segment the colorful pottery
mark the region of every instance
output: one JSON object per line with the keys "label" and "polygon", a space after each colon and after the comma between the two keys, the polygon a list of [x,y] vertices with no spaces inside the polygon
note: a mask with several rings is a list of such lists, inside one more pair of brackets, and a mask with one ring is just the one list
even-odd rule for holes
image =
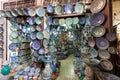
{"label": "colorful pottery", "polygon": [[91,4],[90,12],[91,11],[93,13],[97,13],[101,11],[102,11],[105,6],[107,2],[106,0],[93,0]]}
{"label": "colorful pottery", "polygon": [[42,17],[44,17],[46,13],[44,9],[44,8],[39,7],[39,8],[36,9],[36,12],[37,16]]}
{"label": "colorful pottery", "polygon": [[47,7],[47,12],[49,13],[53,13],[54,11],[54,7],[52,5],[48,4]]}
{"label": "colorful pottery", "polygon": [[96,41],[96,46],[100,49],[107,49],[109,47],[109,43],[108,40],[102,37],[101,38],[97,38]]}
{"label": "colorful pottery", "polygon": [[36,35],[37,39],[42,40],[44,38],[44,34],[40,31],[41,32],[37,32]]}
{"label": "colorful pottery", "polygon": [[108,51],[106,50],[98,50],[99,56],[100,58],[105,60],[110,59],[111,56],[110,55]]}
{"label": "colorful pottery", "polygon": [[32,42],[31,47],[35,50],[39,50],[41,46],[40,42],[36,40]]}
{"label": "colorful pottery", "polygon": [[78,14],[82,14],[85,10],[85,4],[82,2],[77,2],[75,5],[75,12]]}
{"label": "colorful pottery", "polygon": [[105,15],[102,13],[96,13],[92,15],[90,19],[90,22],[91,26],[100,26],[102,23],[103,25],[103,23],[105,20]]}
{"label": "colorful pottery", "polygon": [[72,3],[67,3],[64,8],[66,14],[72,14],[73,12],[74,7],[73,7]]}

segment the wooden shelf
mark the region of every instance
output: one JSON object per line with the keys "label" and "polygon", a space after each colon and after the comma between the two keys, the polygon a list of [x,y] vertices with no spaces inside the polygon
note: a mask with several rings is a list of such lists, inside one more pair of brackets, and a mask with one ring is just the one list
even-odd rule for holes
{"label": "wooden shelf", "polygon": [[58,15],[54,15],[51,17],[56,18],[68,17],[72,17],[79,16],[83,16],[83,14],[78,14],[74,13],[72,14],[68,14],[70,15],[66,14]]}

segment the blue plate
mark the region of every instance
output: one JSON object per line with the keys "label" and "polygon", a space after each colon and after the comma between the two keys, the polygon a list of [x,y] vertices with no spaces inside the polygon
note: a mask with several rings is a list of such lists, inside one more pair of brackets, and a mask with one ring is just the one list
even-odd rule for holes
{"label": "blue plate", "polygon": [[80,16],[82,17],[79,17],[79,21],[80,25],[84,25],[86,21],[86,18],[84,16]]}
{"label": "blue plate", "polygon": [[36,40],[32,42],[31,47],[35,50],[39,50],[41,46],[40,42]]}
{"label": "blue plate", "polygon": [[47,4],[47,12],[49,13],[53,13],[54,11],[54,7],[53,6],[49,4],[48,6]]}
{"label": "blue plate", "polygon": [[37,39],[36,38],[36,34],[37,33],[34,32],[30,33],[30,38],[33,40]]}
{"label": "blue plate", "polygon": [[74,9],[73,5],[71,4],[73,3],[67,3],[64,8],[66,14],[72,14]]}
{"label": "blue plate", "polygon": [[15,43],[10,43],[12,44],[8,44],[10,45],[8,46],[11,51],[15,51],[15,49],[17,46],[17,44]]}
{"label": "blue plate", "polygon": [[36,11],[37,16],[42,17],[44,17],[46,13],[44,8],[37,8]]}
{"label": "blue plate", "polygon": [[42,49],[39,49],[38,53],[40,54],[44,54],[45,53],[45,49],[44,48],[40,48]]}

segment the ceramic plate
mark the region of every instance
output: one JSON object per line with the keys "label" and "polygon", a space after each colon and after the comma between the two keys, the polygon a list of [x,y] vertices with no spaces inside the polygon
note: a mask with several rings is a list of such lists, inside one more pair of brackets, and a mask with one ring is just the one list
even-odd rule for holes
{"label": "ceramic plate", "polygon": [[12,11],[11,9],[11,14],[15,17],[19,16],[18,15],[18,12],[17,11],[13,9]]}
{"label": "ceramic plate", "polygon": [[85,10],[85,4],[81,2],[79,2],[75,4],[75,12],[78,14],[82,14]]}
{"label": "ceramic plate", "polygon": [[106,0],[94,0],[91,4],[90,12],[91,11],[93,13],[97,13],[104,9],[105,6],[107,2]]}
{"label": "ceramic plate", "polygon": [[0,34],[0,39],[3,39],[3,34]]}
{"label": "ceramic plate", "polygon": [[53,13],[54,11],[54,7],[53,6],[49,4],[48,6],[47,4],[47,12],[49,13]]}
{"label": "ceramic plate", "polygon": [[5,11],[5,16],[8,17],[12,17],[12,15],[10,11],[8,10]]}
{"label": "ceramic plate", "polygon": [[35,21],[34,17],[28,17],[26,21],[27,22],[31,25],[32,25],[36,22]]}
{"label": "ceramic plate", "polygon": [[44,17],[46,13],[44,9],[45,8],[37,8],[36,10],[36,14],[40,17]]}
{"label": "ceramic plate", "polygon": [[32,8],[28,8],[28,15],[31,16],[35,16],[36,14],[35,8],[31,7]]}
{"label": "ceramic plate", "polygon": [[88,39],[88,44],[90,47],[94,47],[95,46],[95,42],[93,38],[89,38],[91,39]]}
{"label": "ceramic plate", "polygon": [[40,54],[44,54],[45,53],[45,49],[44,48],[40,48],[42,49],[39,49],[38,53]]}
{"label": "ceramic plate", "polygon": [[96,49],[94,48],[90,48],[88,52],[89,52],[91,56],[89,57],[94,58],[98,56],[98,53]]}
{"label": "ceramic plate", "polygon": [[59,19],[59,23],[62,27],[65,23],[65,19],[63,18],[61,19]]}
{"label": "ceramic plate", "polygon": [[107,49],[109,47],[109,43],[108,40],[102,37],[101,38],[97,38],[96,41],[96,46],[100,49]]}
{"label": "ceramic plate", "polygon": [[37,24],[41,24],[42,20],[40,17],[37,17],[35,20],[36,25]]}
{"label": "ceramic plate", "polygon": [[74,8],[72,3],[67,3],[64,8],[66,14],[70,14],[73,13]]}
{"label": "ceramic plate", "polygon": [[23,8],[22,10],[24,15],[27,16],[28,16],[28,9],[27,8]]}
{"label": "ceramic plate", "polygon": [[14,38],[17,38],[18,36],[18,35],[16,31],[12,31],[14,32],[11,32],[11,36]]}
{"label": "ceramic plate", "polygon": [[48,16],[47,19],[47,24],[50,25],[52,24],[52,16]]}
{"label": "ceramic plate", "polygon": [[17,46],[17,44],[15,43],[10,43],[8,47],[11,51],[15,51],[15,49]]}
{"label": "ceramic plate", "polygon": [[30,33],[30,38],[33,40],[37,39],[36,38],[36,34],[37,33],[34,32]]}
{"label": "ceramic plate", "polygon": [[42,31],[42,27],[41,29],[42,26],[41,25],[37,25],[36,28],[37,31]]}
{"label": "ceramic plate", "polygon": [[53,24],[55,25],[59,25],[59,20],[60,19],[56,18],[54,19],[53,20]]}
{"label": "ceramic plate", "polygon": [[104,26],[98,26],[94,28],[93,27],[92,34],[94,37],[101,37],[105,34],[106,30]]}
{"label": "ceramic plate", "polygon": [[41,46],[40,42],[36,40],[32,42],[31,47],[35,50],[39,50]]}
{"label": "ceramic plate", "polygon": [[111,46],[108,48],[108,52],[112,54],[117,54],[117,49],[115,47]]}
{"label": "ceramic plate", "polygon": [[86,21],[86,18],[84,16],[80,16],[82,17],[79,17],[79,23],[82,25],[84,25]]}
{"label": "ceramic plate", "polygon": [[17,8],[19,9],[14,9],[17,11],[18,15],[21,15],[22,17],[23,13],[23,12],[21,8]]}
{"label": "ceramic plate", "polygon": [[42,39],[44,38],[44,34],[40,31],[41,32],[37,32],[36,35],[37,39],[41,40]]}
{"label": "ceramic plate", "polygon": [[46,49],[48,47],[49,41],[49,40],[45,38],[43,41],[43,45]]}
{"label": "ceramic plate", "polygon": [[91,26],[100,26],[102,23],[103,25],[103,23],[105,20],[105,15],[102,13],[97,13],[93,14],[90,18],[90,22]]}
{"label": "ceramic plate", "polygon": [[106,50],[98,50],[99,56],[100,58],[105,60],[110,59],[110,55],[108,51]]}
{"label": "ceramic plate", "polygon": [[111,32],[112,33],[107,33],[106,36],[107,40],[110,41],[114,41],[116,38],[116,34]]}
{"label": "ceramic plate", "polygon": [[60,5],[56,5],[55,8],[55,14],[60,15],[61,15],[63,10],[62,11],[62,6]]}
{"label": "ceramic plate", "polygon": [[66,18],[66,25],[68,25],[69,26],[73,24],[73,19],[71,18]]}
{"label": "ceramic plate", "polygon": [[90,64],[97,65],[101,62],[97,59],[90,59]]}
{"label": "ceramic plate", "polygon": [[110,71],[113,69],[113,64],[108,60],[102,60],[100,63],[101,67],[105,70]]}
{"label": "ceramic plate", "polygon": [[73,24],[78,24],[79,22],[79,18],[78,17],[74,17],[73,20]]}

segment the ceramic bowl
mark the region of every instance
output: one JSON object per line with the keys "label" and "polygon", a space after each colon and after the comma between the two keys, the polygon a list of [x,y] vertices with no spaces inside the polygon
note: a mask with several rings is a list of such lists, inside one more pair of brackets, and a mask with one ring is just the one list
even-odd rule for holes
{"label": "ceramic bowl", "polygon": [[109,43],[108,40],[102,37],[101,38],[97,38],[96,41],[96,46],[100,49],[107,49],[109,47]]}
{"label": "ceramic bowl", "polygon": [[112,32],[111,33],[107,33],[106,35],[106,39],[109,41],[115,41],[116,39],[116,34]]}
{"label": "ceramic bowl", "polygon": [[84,16],[80,16],[82,17],[79,17],[79,21],[80,25],[84,25],[86,21],[86,18]]}
{"label": "ceramic bowl", "polygon": [[98,13],[103,10],[107,2],[107,0],[94,0],[93,2],[92,0],[90,11],[93,13]]}
{"label": "ceramic bowl", "polygon": [[73,19],[71,18],[66,18],[66,23],[65,21],[66,25],[68,25],[69,26],[73,24]]}
{"label": "ceramic bowl", "polygon": [[42,19],[39,17],[38,17],[35,19],[35,23],[39,25],[40,23],[41,25]]}
{"label": "ceramic bowl", "polygon": [[55,10],[55,14],[60,15],[62,14],[63,10],[61,5],[56,5],[54,9]]}
{"label": "ceramic bowl", "polygon": [[82,2],[78,2],[76,3],[74,9],[75,7],[75,12],[78,14],[82,14],[85,10],[85,4]]}
{"label": "ceramic bowl", "polygon": [[54,7],[50,4],[48,4],[47,7],[47,12],[50,13],[54,13]]}
{"label": "ceramic bowl", "polygon": [[32,17],[36,15],[36,11],[35,8],[31,7],[29,8],[28,9],[28,15]]}
{"label": "ceramic bowl", "polygon": [[44,8],[39,7],[39,8],[36,9],[36,12],[37,16],[42,17],[44,17],[46,13],[44,9]]}
{"label": "ceramic bowl", "polygon": [[102,13],[97,13],[93,14],[90,18],[90,22],[91,26],[98,26],[102,25],[105,20],[105,15]]}
{"label": "ceramic bowl", "polygon": [[37,39],[41,40],[42,39],[44,38],[44,34],[40,31],[41,32],[37,32],[36,35]]}
{"label": "ceramic bowl", "polygon": [[40,54],[44,54],[45,53],[45,49],[44,48],[40,48],[42,49],[39,49],[38,53]]}
{"label": "ceramic bowl", "polygon": [[110,71],[113,69],[113,64],[108,60],[102,60],[100,63],[101,67],[105,70]]}
{"label": "ceramic bowl", "polygon": [[33,40],[37,39],[36,38],[36,34],[37,33],[34,32],[30,33],[30,38]]}
{"label": "ceramic bowl", "polygon": [[58,20],[60,21],[59,22],[60,26],[61,26],[65,25],[65,19],[63,18]]}
{"label": "ceramic bowl", "polygon": [[112,54],[117,54],[117,50],[114,46],[110,46],[108,49],[108,52]]}
{"label": "ceramic bowl", "polygon": [[50,25],[52,24],[52,19],[53,21],[52,16],[48,16],[47,19],[47,24]]}
{"label": "ceramic bowl", "polygon": [[98,53],[96,49],[94,48],[90,48],[88,52],[89,52],[91,56],[89,57],[94,58],[98,56]]}
{"label": "ceramic bowl", "polygon": [[78,17],[74,17],[73,20],[73,24],[78,24],[79,22],[79,18]]}
{"label": "ceramic bowl", "polygon": [[74,9],[73,4],[72,3],[69,3],[65,4],[64,10],[66,14],[72,14]]}
{"label": "ceramic bowl", "polygon": [[92,29],[92,35],[95,37],[102,37],[106,32],[106,30],[104,26],[98,26]]}
{"label": "ceramic bowl", "polygon": [[100,58],[106,60],[111,58],[109,57],[111,57],[109,52],[106,50],[98,50],[99,56]]}
{"label": "ceramic bowl", "polygon": [[36,40],[32,42],[31,45],[32,49],[37,50],[39,50],[41,46],[40,42]]}

